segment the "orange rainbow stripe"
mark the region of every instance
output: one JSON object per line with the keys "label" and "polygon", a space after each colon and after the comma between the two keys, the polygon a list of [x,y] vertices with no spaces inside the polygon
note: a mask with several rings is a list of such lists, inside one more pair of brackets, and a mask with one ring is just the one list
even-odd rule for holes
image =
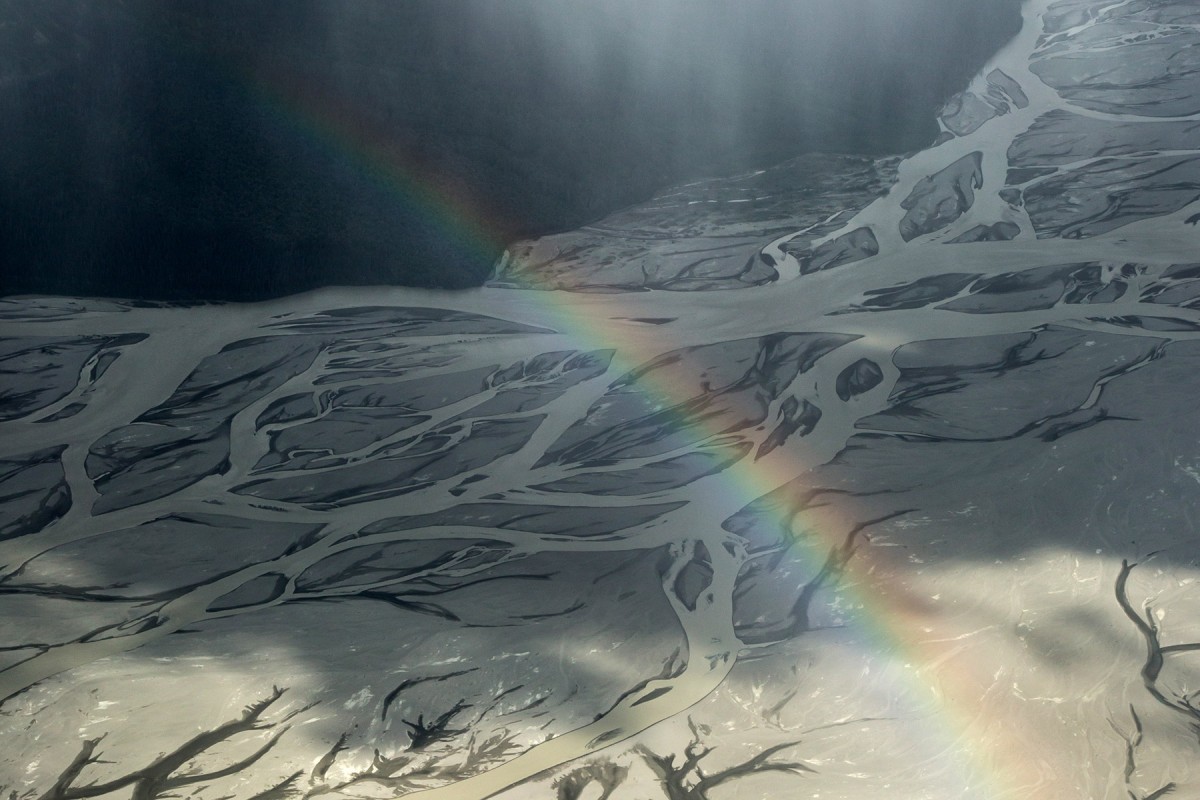
{"label": "orange rainbow stripe", "polygon": [[[841,591],[862,609],[854,622],[876,657],[885,660],[890,674],[905,675],[906,689],[917,701],[916,716],[926,722],[915,734],[924,738],[929,758],[955,759],[954,777],[965,797],[1006,800],[1077,795],[1077,787],[1057,784],[1066,779],[1047,761],[1055,743],[1040,741],[1022,726],[1011,697],[994,697],[994,666],[953,641],[967,631],[931,629],[929,596],[910,584],[917,579],[912,570],[877,547],[860,547],[841,574]],[[258,74],[250,80],[251,92],[297,132],[324,148],[353,160],[365,178],[395,194],[444,232],[448,240],[487,256],[503,250],[505,226],[442,177],[415,163],[407,152],[348,103],[286,76]],[[624,374],[665,351],[661,329],[644,339],[625,327],[598,327],[574,309],[571,292],[544,291],[544,310],[556,320],[558,331],[577,341],[581,349],[615,349],[614,368]],[[759,462],[747,456],[721,473],[721,490],[735,493],[745,505],[810,470],[784,447]],[[805,512],[820,520],[794,538],[816,573],[832,549],[842,546],[852,522],[834,507]],[[684,400],[668,381],[644,379],[641,388],[669,407],[682,407]],[[686,421],[695,432],[697,444],[723,434],[704,429],[702,421]],[[977,740],[987,733],[988,746]]]}

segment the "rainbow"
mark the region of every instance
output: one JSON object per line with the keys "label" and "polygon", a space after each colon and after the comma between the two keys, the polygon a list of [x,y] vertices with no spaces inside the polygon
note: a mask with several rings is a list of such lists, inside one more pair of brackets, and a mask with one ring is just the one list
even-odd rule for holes
{"label": "rainbow", "polygon": [[442,234],[447,242],[489,260],[504,248],[506,233],[514,227],[505,224],[498,212],[471,194],[466,186],[421,164],[411,150],[354,106],[331,92],[281,72],[265,72],[259,69],[252,80],[242,83],[261,106],[274,112],[273,117],[280,126],[333,156],[350,160],[364,177],[405,204],[409,209]]}
{"label": "rainbow", "polygon": [[[911,570],[876,547],[860,547],[848,561],[841,576],[841,591],[861,610],[854,623],[874,655],[885,662],[884,674],[903,684],[896,689],[916,699],[915,717],[925,722],[919,732],[929,759],[953,759],[957,796],[993,799],[1075,796],[1079,789],[1047,761],[1055,745],[1022,728],[1018,700],[994,693],[995,666],[956,642],[970,632],[956,629],[932,629],[929,594],[921,591]],[[242,76],[247,89],[287,129],[336,156],[351,159],[366,180],[390,192],[436,227],[451,241],[489,258],[503,250],[505,224],[450,182],[414,161],[410,154],[349,103],[310,84],[279,73]],[[587,315],[573,312],[571,293],[548,291],[541,293],[545,312],[556,321],[559,332],[577,340],[582,349],[615,349],[614,367],[625,374],[663,351],[660,330],[653,348],[628,330],[589,328]],[[760,462],[746,456],[720,474],[724,491],[736,492],[745,506],[764,495],[764,487],[779,487],[808,470],[783,448]],[[852,524],[849,515],[829,506],[805,512],[821,520],[794,537],[816,573],[833,549],[843,547]],[[668,382],[643,380],[642,388],[670,407],[683,409],[684,401]],[[686,420],[699,444],[723,433],[704,429],[704,421]]]}

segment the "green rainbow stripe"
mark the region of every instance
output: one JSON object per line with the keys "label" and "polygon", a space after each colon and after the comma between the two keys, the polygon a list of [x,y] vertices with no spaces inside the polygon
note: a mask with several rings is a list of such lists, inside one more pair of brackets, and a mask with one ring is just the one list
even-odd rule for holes
{"label": "green rainbow stripe", "polygon": [[[1055,771],[1043,765],[1052,745],[1023,730],[1015,714],[995,714],[983,706],[995,670],[975,659],[965,667],[941,668],[951,658],[962,655],[951,642],[968,631],[939,631],[932,636],[922,612],[928,605],[924,595],[904,585],[912,575],[900,562],[891,560],[877,548],[862,547],[845,565],[840,586],[843,595],[862,610],[854,620],[875,656],[885,660],[885,670],[906,685],[897,688],[916,700],[916,731],[929,758],[955,759],[953,792],[969,790],[971,799],[992,800],[1070,795],[1071,785],[1046,795]],[[572,292],[544,291],[544,307],[555,319],[557,328],[588,348],[616,349],[613,366],[624,376],[662,354],[662,332],[652,333],[653,342],[644,342],[628,330],[588,327],[588,315],[572,312]],[[787,453],[785,445],[760,460],[746,456],[720,473],[723,489],[732,493],[742,507],[764,496],[767,487],[781,487],[809,469]],[[834,550],[844,546],[846,534],[856,523],[830,505],[823,509],[829,521],[796,533],[793,540],[814,575]],[[694,430],[697,445],[730,434],[716,429],[706,430],[702,421],[687,420],[684,409],[689,399],[652,371],[641,376],[638,387],[669,410],[679,410],[681,423]],[[971,731],[981,725],[988,728],[1002,727],[1000,744],[985,750],[971,740]]]}
{"label": "green rainbow stripe", "polygon": [[[1055,772],[1045,764],[1054,743],[1037,740],[1010,708],[988,708],[1012,698],[987,698],[995,667],[965,656],[960,648],[944,643],[955,638],[959,631],[928,632],[922,594],[905,585],[914,575],[874,548],[862,547],[848,563],[842,577],[842,590],[863,610],[856,620],[876,655],[886,659],[888,668],[914,697],[927,698],[918,712],[927,722],[917,734],[942,757],[956,759],[954,780],[961,788],[970,785],[971,797],[993,799],[1074,796],[1077,786],[1054,786]],[[395,195],[458,244],[486,256],[503,251],[502,225],[438,176],[416,164],[410,155],[351,105],[306,83],[282,75],[257,73],[249,85],[253,95],[291,129],[338,157],[351,159],[367,179]],[[587,327],[588,314],[573,311],[574,294],[560,291],[544,291],[544,308],[557,322],[560,332],[578,341],[581,349],[616,349],[615,368],[624,375],[661,351],[661,334],[651,349],[626,330]],[[745,506],[763,495],[765,487],[777,487],[808,470],[781,448],[759,462],[747,456],[722,472],[726,490],[737,493]],[[851,523],[830,506],[826,509],[829,523],[804,531],[794,539],[814,568],[824,563],[831,549],[841,547]],[[684,401],[671,386],[643,379],[642,388],[669,407],[680,408]],[[972,740],[973,730],[988,729],[995,744],[985,748]],[[722,433],[703,430],[702,423],[692,422],[698,444]]]}
{"label": "green rainbow stripe", "polygon": [[483,259],[492,259],[504,249],[507,237],[504,231],[514,228],[503,224],[501,216],[495,209],[487,207],[462,184],[423,165],[409,149],[354,105],[312,83],[278,71],[272,73],[260,67],[240,82],[261,107],[270,111],[278,124],[330,156],[349,160],[367,180],[401,202],[441,234],[450,246],[456,246]]}

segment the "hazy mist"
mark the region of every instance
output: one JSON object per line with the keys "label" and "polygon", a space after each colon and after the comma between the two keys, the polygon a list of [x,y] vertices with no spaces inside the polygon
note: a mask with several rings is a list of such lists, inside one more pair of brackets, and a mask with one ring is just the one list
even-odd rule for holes
{"label": "hazy mist", "polygon": [[803,152],[899,153],[927,146],[937,133],[934,113],[1019,27],[1019,0],[405,0],[260,0],[256,2],[7,0],[0,3],[0,255],[3,294],[39,292],[187,299],[273,297],[327,284],[396,284],[461,287],[479,284],[506,240],[574,227],[682,179],[772,163]]}

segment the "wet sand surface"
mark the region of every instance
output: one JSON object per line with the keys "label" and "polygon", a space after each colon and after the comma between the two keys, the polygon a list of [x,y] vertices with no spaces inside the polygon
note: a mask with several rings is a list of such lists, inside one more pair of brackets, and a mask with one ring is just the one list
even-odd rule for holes
{"label": "wet sand surface", "polygon": [[1200,138],[1200,11],[1184,1],[1038,0],[1027,7],[1025,29],[943,112],[944,142],[906,159],[800,159],[760,173],[684,186],[581,231],[513,246],[487,288],[457,294],[400,289],[330,289],[263,304],[176,306],[94,299],[19,297],[0,300],[0,699],[0,796],[15,798],[503,798],[720,800],[724,798],[1156,798],[1200,793],[1200,593],[1196,525],[1200,515]]}

